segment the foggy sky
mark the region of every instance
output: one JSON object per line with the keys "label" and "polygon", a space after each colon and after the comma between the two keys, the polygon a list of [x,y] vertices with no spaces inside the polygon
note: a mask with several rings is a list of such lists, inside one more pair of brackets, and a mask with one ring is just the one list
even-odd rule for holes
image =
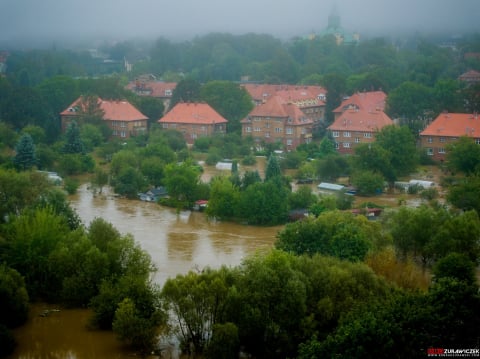
{"label": "foggy sky", "polygon": [[318,32],[326,27],[329,14],[335,9],[341,17],[342,26],[348,31],[378,35],[401,31],[438,32],[455,34],[480,30],[480,0],[235,0],[50,0],[0,0],[0,43],[30,40],[73,40],[87,38],[127,40],[136,37],[189,39],[210,32],[227,32],[237,34],[252,32],[266,33],[285,38],[305,35],[312,32]]}

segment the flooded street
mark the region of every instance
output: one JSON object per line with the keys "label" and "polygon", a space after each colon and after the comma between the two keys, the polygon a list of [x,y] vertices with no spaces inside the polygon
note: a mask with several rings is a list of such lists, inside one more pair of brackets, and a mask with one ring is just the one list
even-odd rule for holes
{"label": "flooded street", "polygon": [[167,278],[186,273],[190,270],[200,270],[207,266],[217,268],[223,265],[234,266],[240,264],[245,256],[259,250],[272,249],[276,234],[281,227],[257,227],[225,222],[209,221],[203,212],[185,211],[178,213],[173,209],[163,207],[155,203],[116,198],[106,191],[101,195],[95,195],[89,190],[86,185],[82,185],[75,196],[70,197],[72,207],[77,211],[86,226],[95,218],[100,217],[109,222],[123,234],[131,233],[145,251],[149,253],[158,269],[154,280],[162,286]]}

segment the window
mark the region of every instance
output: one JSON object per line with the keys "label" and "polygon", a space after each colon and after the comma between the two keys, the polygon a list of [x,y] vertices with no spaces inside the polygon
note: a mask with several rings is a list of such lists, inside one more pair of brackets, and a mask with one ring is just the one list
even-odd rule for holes
{"label": "window", "polygon": [[445,142],[445,137],[440,137],[439,140],[442,144],[443,143]]}
{"label": "window", "polygon": [[340,147],[338,142],[335,142],[335,149],[337,149],[338,151],[339,147]]}
{"label": "window", "polygon": [[433,143],[433,138],[432,137],[428,137],[427,142],[429,143]]}
{"label": "window", "polygon": [[347,131],[345,132],[343,132],[343,137],[351,137],[351,133]]}
{"label": "window", "polygon": [[433,149],[431,148],[427,148],[427,155],[432,156],[433,154]]}
{"label": "window", "polygon": [[206,131],[206,126],[202,125],[201,127],[201,131],[204,132]]}
{"label": "window", "polygon": [[301,130],[301,134],[303,134],[303,135],[307,133],[307,129],[304,127],[302,127]]}
{"label": "window", "polygon": [[261,132],[261,128],[259,127],[255,127],[254,130],[256,132]]}
{"label": "window", "polygon": [[480,139],[475,139],[475,144],[480,144]]}
{"label": "window", "polygon": [[245,132],[249,133],[252,132],[252,128],[248,126],[245,128]]}
{"label": "window", "polygon": [[291,146],[292,144],[292,140],[291,139],[287,139],[286,144],[287,142],[287,146]]}
{"label": "window", "polygon": [[171,128],[174,129],[177,127],[177,124],[171,124]]}
{"label": "window", "polygon": [[332,131],[332,136],[335,137],[339,137],[339,132],[337,131]]}
{"label": "window", "polygon": [[265,125],[266,128],[270,128],[270,123],[267,122]]}
{"label": "window", "polygon": [[282,132],[282,128],[275,128],[275,132],[277,133],[281,133]]}
{"label": "window", "polygon": [[265,132],[265,137],[268,138],[270,137],[270,133],[269,132]]}
{"label": "window", "polygon": [[350,148],[350,143],[348,142],[344,142],[343,145],[344,148]]}
{"label": "window", "polygon": [[439,148],[438,151],[439,154],[445,154],[446,152],[445,148]]}
{"label": "window", "polygon": [[121,131],[120,134],[121,137],[124,138],[126,137],[126,131]]}
{"label": "window", "polygon": [[127,127],[126,122],[122,121],[120,124],[120,127],[124,128]]}
{"label": "window", "polygon": [[195,133],[191,133],[191,137],[192,139],[196,139],[197,138],[197,134]]}
{"label": "window", "polygon": [[166,129],[168,129],[169,126],[168,123],[163,123],[162,127]]}
{"label": "window", "polygon": [[287,127],[286,130],[286,134],[290,135],[293,134],[293,129],[291,127]]}
{"label": "window", "polygon": [[360,143],[360,138],[359,137],[355,137],[355,143]]}
{"label": "window", "polygon": [[365,132],[364,134],[364,138],[372,138],[372,133],[370,132]]}

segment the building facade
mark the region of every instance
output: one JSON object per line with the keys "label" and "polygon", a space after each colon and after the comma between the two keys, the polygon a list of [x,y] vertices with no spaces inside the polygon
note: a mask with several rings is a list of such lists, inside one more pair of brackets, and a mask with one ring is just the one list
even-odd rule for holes
{"label": "building facade", "polygon": [[453,143],[463,136],[470,137],[475,143],[480,144],[480,119],[478,114],[450,113],[442,113],[429,125],[420,134],[420,145],[427,155],[432,157],[434,160],[442,162],[445,160],[447,152],[447,145]]}
{"label": "building facade", "polygon": [[127,101],[123,100],[104,100],[96,97],[87,99],[87,98],[80,97],[61,113],[60,112],[62,131],[65,131],[68,126],[72,121],[76,121],[80,126],[88,121],[89,117],[101,117],[112,131],[110,136],[118,138],[127,138],[146,133],[148,126],[148,118],[140,112],[140,111]]}
{"label": "building facade", "polygon": [[395,124],[384,112],[379,110],[373,111],[358,110],[354,109],[349,109],[341,114],[328,129],[335,143],[337,151],[342,154],[350,154],[354,153],[356,147],[361,144],[370,143],[374,142],[375,140],[376,133],[380,131],[383,127]]}
{"label": "building facade", "polygon": [[273,96],[264,103],[255,107],[246,118],[241,121],[242,127],[242,137],[251,136],[259,147],[264,143],[278,143],[287,151],[294,150],[298,145],[311,142],[312,138],[313,121],[307,117],[303,111],[296,105],[289,102],[285,102],[280,96]]}
{"label": "building facade", "polygon": [[161,128],[166,130],[170,129],[179,131],[183,134],[187,144],[192,145],[197,138],[211,136],[215,134],[226,134],[226,126],[228,121],[215,111],[212,107],[205,103],[177,103],[173,108],[160,119],[157,121],[161,126]]}

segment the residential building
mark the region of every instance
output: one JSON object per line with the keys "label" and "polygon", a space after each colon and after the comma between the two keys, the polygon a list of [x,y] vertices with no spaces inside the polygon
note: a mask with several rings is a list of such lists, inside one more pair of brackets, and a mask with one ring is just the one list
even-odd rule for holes
{"label": "residential building", "polygon": [[246,118],[241,121],[242,127],[242,136],[252,136],[258,145],[265,143],[273,143],[278,142],[282,144],[286,151],[295,149],[298,145],[311,142],[312,136],[313,121],[306,116],[297,105],[285,101],[279,96],[273,96],[264,103],[255,107]]}
{"label": "residential building", "polygon": [[342,154],[352,154],[357,146],[361,144],[374,142],[376,133],[380,131],[383,127],[395,124],[381,109],[370,111],[354,108],[349,108],[338,116],[331,125],[327,128],[330,132],[334,140],[337,151]]}
{"label": "residential building", "polygon": [[[112,137],[123,138],[127,138],[145,133],[148,128],[148,118],[144,115],[135,107],[127,101],[123,100],[103,100],[100,98],[96,98],[97,108],[95,109],[112,131]],[[62,130],[65,131],[67,127],[72,121],[76,121],[81,126],[88,115],[88,105],[83,97],[79,97],[76,101],[71,104],[67,109],[60,113],[61,119]]]}
{"label": "residential building", "polygon": [[273,96],[277,96],[283,99],[283,101],[292,103],[302,110],[306,117],[312,120],[315,126],[324,121],[325,117],[325,104],[327,91],[324,87],[318,86],[287,85],[259,84],[254,84],[249,83],[240,85],[250,94],[256,106],[264,103]]}
{"label": "residential building", "polygon": [[157,98],[162,100],[164,104],[165,109],[168,109],[171,99],[174,90],[175,90],[177,83],[175,82],[168,82],[158,81],[153,78],[155,77],[141,77],[129,83],[126,87],[129,90],[140,96],[147,96]]}
{"label": "residential building", "polygon": [[337,108],[333,110],[335,120],[339,118],[345,111],[352,110],[366,111],[367,112],[384,111],[386,102],[387,95],[382,91],[373,91],[369,92],[359,92],[355,93],[351,96],[344,98],[341,104]]}
{"label": "residential building", "polygon": [[459,76],[459,80],[464,82],[468,85],[473,85],[479,83],[480,83],[480,72],[473,70],[469,70],[471,71],[468,71]]}
{"label": "residential building", "polygon": [[211,107],[205,103],[177,103],[173,108],[160,119],[157,121],[163,129],[173,129],[182,132],[187,143],[188,144],[193,144],[197,138],[211,136],[214,134],[226,134],[226,125],[228,121],[219,114]]}
{"label": "residential building", "polygon": [[478,114],[450,113],[442,113],[420,133],[420,145],[423,150],[436,161],[444,161],[447,153],[446,149],[447,145],[456,141],[463,136],[471,137],[474,142],[480,145],[480,119]]}

